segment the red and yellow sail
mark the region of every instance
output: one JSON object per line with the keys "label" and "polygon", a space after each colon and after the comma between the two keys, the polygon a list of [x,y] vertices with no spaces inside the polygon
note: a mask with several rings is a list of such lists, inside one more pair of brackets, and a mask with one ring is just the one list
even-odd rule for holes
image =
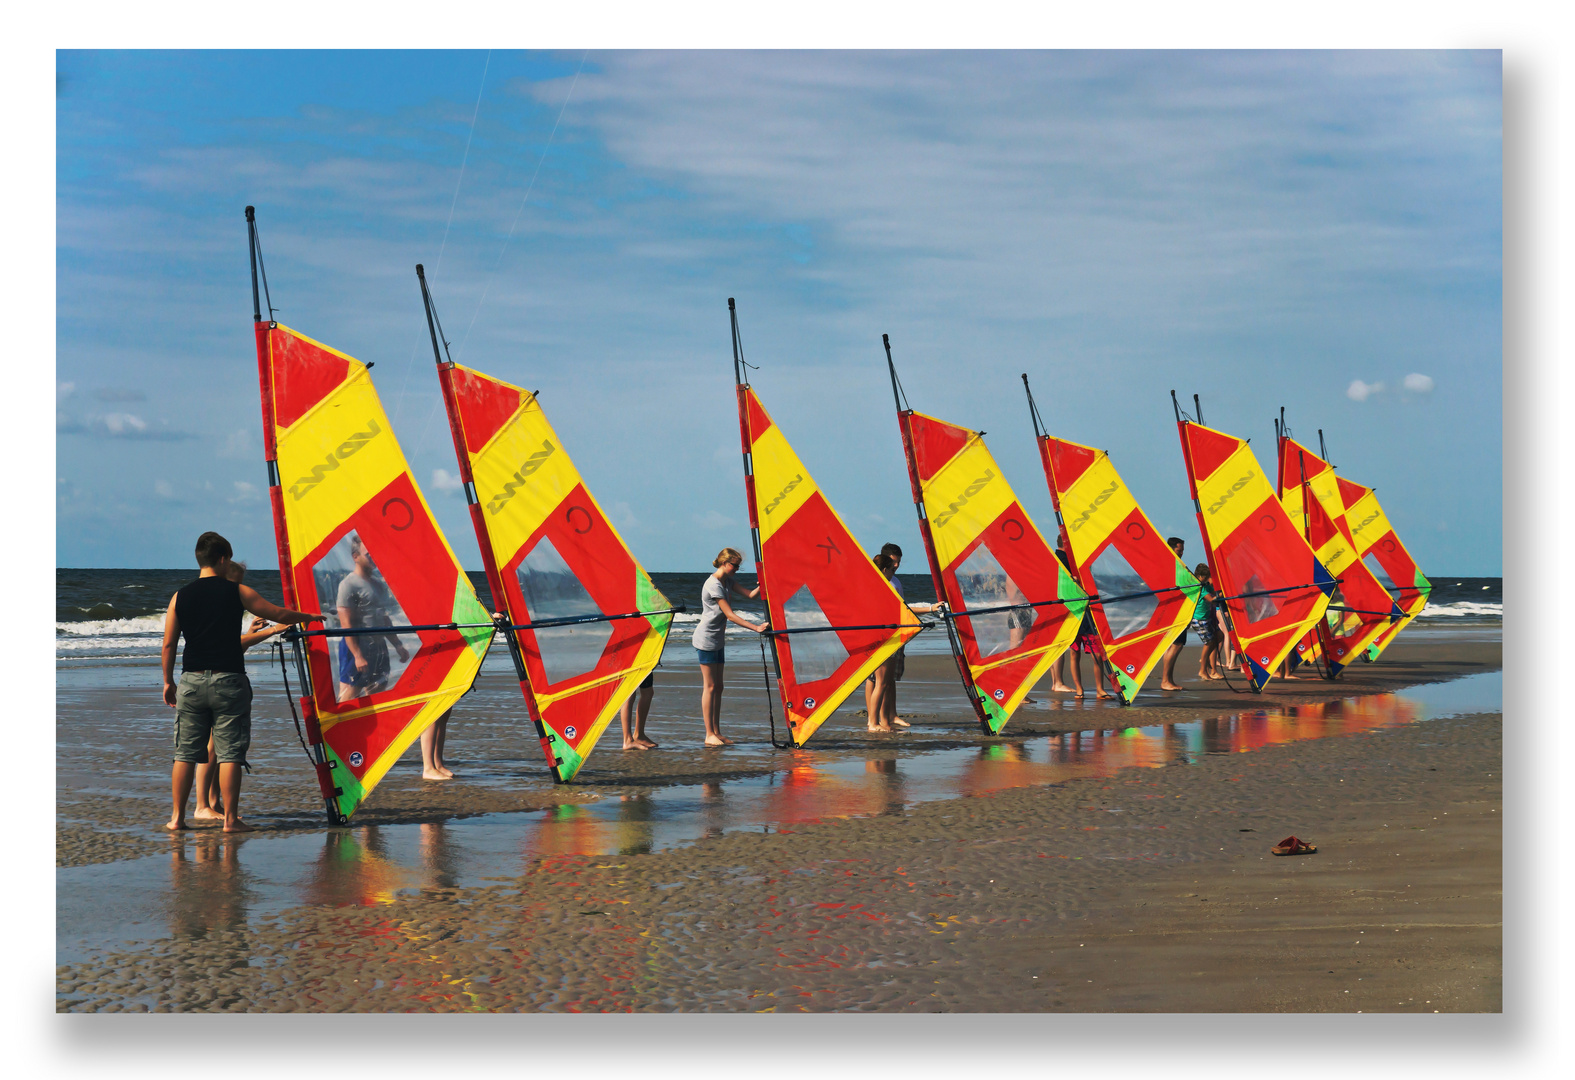
{"label": "red and yellow sail", "polygon": [[345,629],[345,618],[365,628],[467,623],[463,628],[403,630],[348,636],[307,636],[304,645],[310,685],[302,703],[322,789],[332,815],[347,819],[409,745],[470,688],[491,640],[490,618],[433,518],[393,434],[365,364],[274,322],[255,323],[259,359],[265,448],[286,606],[323,612],[327,630]]}
{"label": "red and yellow sail", "polygon": [[1304,537],[1299,524],[1293,523],[1246,441],[1187,420],[1177,420],[1184,459],[1215,588],[1225,596],[1238,651],[1247,665],[1253,689],[1261,689],[1278,665],[1325,614],[1334,582]]}
{"label": "red and yellow sail", "polygon": [[1404,615],[1391,596],[1360,557],[1346,517],[1345,508],[1333,465],[1290,437],[1279,438],[1278,494],[1293,523],[1302,523],[1307,538],[1319,560],[1338,583],[1325,618],[1316,625],[1315,632],[1298,643],[1296,653],[1304,663],[1322,656],[1333,676],[1369,648]]}
{"label": "red and yellow sail", "polygon": [[1373,661],[1426,606],[1432,586],[1399,538],[1371,488],[1349,481],[1342,477],[1338,481],[1340,496],[1346,508],[1345,519],[1348,523],[1358,556],[1404,614],[1402,619],[1385,629],[1367,649],[1367,658]]}
{"label": "red and yellow sail", "polygon": [[773,636],[780,674],[779,689],[792,741],[801,746],[860,684],[921,629],[919,621],[837,515],[788,441],[761,404],[752,387],[742,383],[737,387],[742,445],[751,467],[745,474],[751,526],[757,530],[760,555],[757,573]]}
{"label": "red and yellow sail", "polygon": [[1139,506],[1105,451],[1043,434],[1038,439],[1043,467],[1062,527],[1063,543],[1081,587],[1101,599],[1091,604],[1092,618],[1117,685],[1113,686],[1126,704],[1131,704],[1149,673],[1190,622],[1201,586]]}
{"label": "red and yellow sail", "polygon": [[590,492],[531,392],[458,364],[438,366],[457,456],[494,598],[513,626],[568,619],[574,621],[513,631],[525,674],[520,684],[554,777],[561,782],[573,781],[613,716],[659,662],[672,619],[669,601],[652,584]]}
{"label": "red and yellow sail", "polygon": [[917,503],[922,503],[921,529],[929,554],[936,593],[955,615],[964,678],[983,726],[998,734],[1032,688],[1075,639],[1088,604],[1086,596],[1021,506],[979,433],[908,409],[897,412]]}

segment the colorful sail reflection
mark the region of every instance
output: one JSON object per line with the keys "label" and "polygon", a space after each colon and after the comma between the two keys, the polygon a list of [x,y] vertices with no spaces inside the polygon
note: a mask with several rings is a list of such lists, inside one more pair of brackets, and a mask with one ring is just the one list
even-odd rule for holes
{"label": "colorful sail reflection", "polygon": [[1299,641],[1324,617],[1335,583],[1281,503],[1246,441],[1183,418],[1177,405],[1177,421],[1188,478],[1215,588],[1225,595],[1237,651],[1243,658],[1252,688],[1259,691]]}
{"label": "colorful sail reflection", "polygon": [[1401,609],[1359,556],[1333,466],[1320,456],[1281,432],[1279,440],[1278,495],[1293,523],[1301,522],[1307,539],[1319,560],[1338,582],[1325,618],[1318,623],[1313,633],[1299,641],[1292,657],[1306,663],[1323,659],[1332,678],[1370,647],[1404,616]]}

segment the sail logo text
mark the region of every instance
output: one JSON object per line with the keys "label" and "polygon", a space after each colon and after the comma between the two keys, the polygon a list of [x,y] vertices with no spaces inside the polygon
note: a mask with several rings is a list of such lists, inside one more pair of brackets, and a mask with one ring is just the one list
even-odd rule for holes
{"label": "sail logo text", "polygon": [[960,496],[955,501],[951,502],[941,514],[937,515],[933,522],[936,527],[943,527],[976,495],[995,477],[993,470],[987,469],[984,475],[970,483]]}
{"label": "sail logo text", "polygon": [[1353,533],[1360,534],[1364,528],[1373,523],[1379,516],[1380,512],[1375,510],[1366,517],[1353,528]]}
{"label": "sail logo text", "polygon": [[549,440],[544,439],[540,450],[534,451],[505,484],[501,492],[488,503],[487,509],[490,514],[496,515],[509,501],[530,475],[537,471],[557,449]]}
{"label": "sail logo text", "polygon": [[786,497],[792,491],[804,480],[802,474],[798,474],[794,478],[772,501],[763,508],[764,514],[770,514]]}
{"label": "sail logo text", "polygon": [[1211,515],[1217,513],[1226,503],[1230,499],[1253,479],[1253,474],[1249,473],[1234,482],[1228,490],[1217,500],[1208,506],[1207,511]]}
{"label": "sail logo text", "polygon": [[1071,531],[1076,531],[1094,514],[1098,507],[1104,503],[1115,493],[1119,486],[1119,481],[1112,481],[1110,485],[1101,491],[1081,514],[1069,527]]}
{"label": "sail logo text", "polygon": [[328,473],[337,469],[340,461],[345,460],[357,452],[374,437],[382,432],[375,420],[368,419],[367,430],[352,434],[333,451],[326,456],[323,463],[313,466],[310,474],[301,477],[290,486],[290,493],[293,500],[298,500],[322,482]]}

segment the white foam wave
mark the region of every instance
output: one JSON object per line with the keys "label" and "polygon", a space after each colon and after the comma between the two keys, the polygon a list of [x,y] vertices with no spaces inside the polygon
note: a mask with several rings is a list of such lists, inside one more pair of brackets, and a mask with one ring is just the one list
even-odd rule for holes
{"label": "white foam wave", "polygon": [[1502,618],[1503,612],[1503,603],[1482,603],[1466,601],[1461,601],[1448,604],[1436,605],[1429,602],[1421,613],[1420,618],[1446,618],[1450,617]]}
{"label": "white foam wave", "polygon": [[81,636],[130,635],[163,634],[163,616],[147,616],[130,618],[63,622],[56,621],[57,637],[61,635]]}

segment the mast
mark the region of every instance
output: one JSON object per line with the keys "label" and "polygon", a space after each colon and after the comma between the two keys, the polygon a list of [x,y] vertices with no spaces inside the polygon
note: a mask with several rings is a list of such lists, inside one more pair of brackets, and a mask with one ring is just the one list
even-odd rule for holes
{"label": "mast", "polygon": [[[728,301],[735,379],[735,391],[739,418],[742,456],[747,508],[759,598],[764,608],[768,630],[775,631],[764,572],[763,551],[760,533],[752,451],[753,441],[749,423],[748,401],[750,391],[742,349],[735,299],[729,296]],[[795,746],[799,745],[795,725],[785,691],[776,635],[768,634],[777,696],[783,707],[790,740]]]}
{"label": "mast", "polygon": [[[265,295],[267,289],[253,205],[244,208],[248,231],[253,303],[254,332],[258,361],[264,451],[284,606],[302,611],[297,593],[277,457],[273,378],[269,334],[275,328],[269,303],[269,321],[263,321],[258,286],[260,273]],[[347,818],[339,811],[336,799],[343,792],[334,782],[332,767],[324,743],[302,637],[291,633],[290,643],[303,693],[299,700],[308,755],[313,765],[330,827],[342,827],[348,824]]]}
{"label": "mast", "polygon": [[[1036,441],[1051,497],[1058,528],[1060,550],[1064,553],[1071,576],[1094,598],[1098,598],[1098,587],[1091,574],[1084,576],[1072,547],[1062,512],[1053,460],[1048,447],[1049,436],[1045,430],[1030,388],[1027,373],[1020,373],[1028,400]],[[1100,638],[1098,655],[1094,660],[1102,669],[1118,699],[1124,707],[1129,705],[1106,651],[1104,641]]]}
{"label": "mast", "polygon": [[564,762],[553,745],[553,737],[543,722],[521,651],[516,626],[529,624],[529,613],[516,613],[504,584],[474,482],[454,380],[455,363],[449,354],[422,265],[418,263],[416,268],[441,388],[463,490],[481,554],[485,573],[494,604],[494,623],[506,641],[529,715],[556,782],[563,783],[557,767]]}
{"label": "mast", "polygon": [[947,588],[938,559],[924,501],[911,434],[912,408],[906,409],[892,357],[889,335],[882,333],[882,341],[886,356],[899,426],[919,528],[932,578],[935,595],[944,605],[942,616],[947,626],[949,640],[965,693],[985,734],[991,734],[988,719],[956,634],[953,612],[956,602]]}
{"label": "mast", "polygon": [[[1209,537],[1197,489],[1194,468],[1185,431],[1187,425],[1190,421],[1184,419],[1174,389],[1171,394],[1188,480],[1190,496],[1194,504],[1199,529],[1212,581],[1218,590],[1223,582],[1216,564],[1215,553]],[[1234,619],[1228,619],[1229,631],[1233,640],[1234,652],[1245,659],[1247,655],[1241,646],[1241,641],[1234,624]],[[1195,407],[1200,418],[1197,422],[1202,426],[1199,396],[1194,394]],[[1254,686],[1254,693],[1262,691],[1249,679],[1249,684]]]}

